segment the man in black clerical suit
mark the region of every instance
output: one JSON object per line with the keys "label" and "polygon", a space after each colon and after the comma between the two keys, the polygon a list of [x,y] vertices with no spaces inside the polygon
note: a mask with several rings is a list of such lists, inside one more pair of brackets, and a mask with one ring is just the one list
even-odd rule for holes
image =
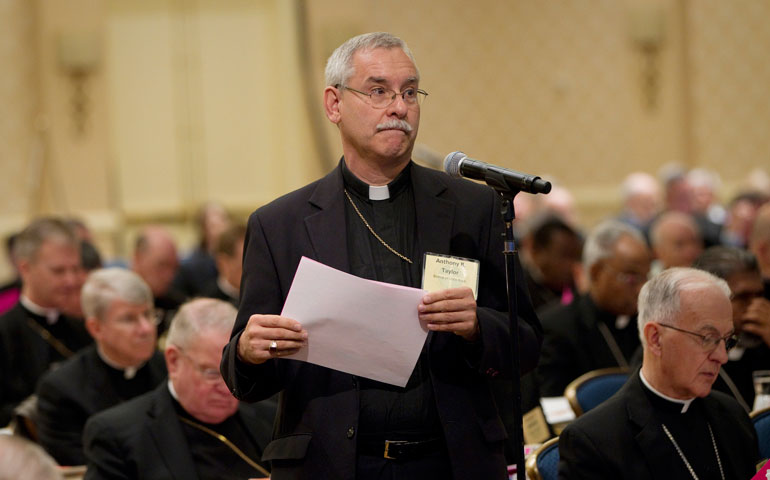
{"label": "man in black clerical suit", "polygon": [[719,378],[714,385],[714,389],[733,395],[748,413],[753,409],[755,394],[752,375],[753,371],[770,369],[770,300],[764,297],[764,290],[762,280],[756,259],[751,252],[737,247],[718,246],[707,249],[696,261],[694,267],[707,271],[725,280],[730,288],[734,327],[738,336],[738,343],[734,349],[729,352],[729,360],[722,368]]}
{"label": "man in black clerical suit", "polygon": [[765,298],[770,299],[770,203],[759,208],[752,229],[749,241],[749,248],[756,257],[758,262],[763,281],[765,292]]}
{"label": "man in black clerical suit", "polygon": [[[239,313],[231,340],[223,353],[222,372],[236,397],[253,402],[281,392],[276,432],[262,459],[271,460],[273,480],[308,478],[341,480],[387,478],[412,479],[507,479],[503,449],[506,434],[489,390],[488,378],[511,376],[510,341],[501,239],[503,230],[499,198],[490,188],[415,165],[410,161],[420,117],[419,75],[413,57],[403,41],[385,32],[355,36],[334,51],[327,64],[324,102],[327,118],[339,127],[344,155],[338,168],[323,178],[256,211],[250,218],[245,249]],[[424,253],[430,252],[480,260],[478,301],[467,286],[426,293],[416,311],[430,333],[405,389],[319,366],[280,358],[314,341],[296,320],[279,316],[302,255],[363,278],[420,288]],[[522,371],[533,369],[539,349],[539,324],[519,275],[517,288]]]}
{"label": "man in black clerical suit", "polygon": [[14,407],[32,394],[39,379],[53,364],[70,357],[78,350],[91,343],[91,338],[86,331],[81,320],[66,317],[59,312],[79,286],[78,279],[82,269],[78,239],[72,229],[59,219],[44,218],[34,221],[21,232],[16,241],[14,249],[23,285],[19,302],[10,310],[0,317],[0,427],[9,423]]}
{"label": "man in black clerical suit", "polygon": [[196,299],[183,305],[173,319],[168,335],[165,357],[170,379],[152,391],[92,416],[86,424],[83,438],[88,467],[85,479],[168,480],[224,479],[243,480],[256,477],[266,477],[269,473],[260,461],[263,449],[269,440],[276,405],[270,401],[255,405],[242,405],[232,396],[224,383],[217,367],[234,322],[236,311],[229,303],[214,299]]}
{"label": "man in black clerical suit", "polygon": [[237,308],[239,301],[239,291],[242,273],[243,248],[246,234],[246,227],[240,223],[229,227],[216,239],[216,244],[214,248],[214,255],[216,262],[218,274],[216,280],[210,282],[202,293],[203,296],[221,299],[229,302]]}
{"label": "man in black clerical suit", "polygon": [[617,394],[568,425],[559,439],[559,479],[580,479],[730,479],[741,480],[751,478],[759,458],[756,433],[747,414],[732,397],[710,390],[721,367],[727,361],[728,351],[735,343],[729,288],[724,281],[704,271],[688,268],[672,268],[662,272],[646,283],[639,296],[639,330],[642,336],[643,362],[641,369],[635,371]]}
{"label": "man in black clerical suit", "polygon": [[577,298],[570,305],[559,305],[541,312],[544,338],[540,361],[536,372],[542,396],[561,396],[569,383],[582,374],[595,369],[630,365],[633,356],[640,344],[635,321],[637,296],[649,272],[651,258],[650,252],[644,239],[635,228],[614,219],[598,225],[590,233],[583,248],[583,261],[589,284],[588,293]]}
{"label": "man in black clerical suit", "polygon": [[86,420],[93,414],[151,390],[166,378],[166,370],[162,355],[156,348],[158,318],[154,310],[152,295],[146,283],[135,273],[121,268],[111,268],[93,271],[82,288],[82,307],[86,316],[86,326],[96,344],[82,350],[42,378],[37,388],[38,402],[36,421],[39,443],[62,465],[80,465],[85,463],[81,437]]}

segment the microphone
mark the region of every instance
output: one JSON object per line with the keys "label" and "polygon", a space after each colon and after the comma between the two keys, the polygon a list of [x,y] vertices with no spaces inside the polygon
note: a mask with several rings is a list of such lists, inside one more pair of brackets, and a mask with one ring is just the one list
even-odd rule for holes
{"label": "microphone", "polygon": [[490,186],[498,190],[524,192],[534,194],[548,194],[551,190],[551,183],[543,180],[538,176],[531,175],[500,167],[470,158],[461,151],[455,151],[446,156],[444,162],[444,171],[452,177],[463,177],[485,181]]}

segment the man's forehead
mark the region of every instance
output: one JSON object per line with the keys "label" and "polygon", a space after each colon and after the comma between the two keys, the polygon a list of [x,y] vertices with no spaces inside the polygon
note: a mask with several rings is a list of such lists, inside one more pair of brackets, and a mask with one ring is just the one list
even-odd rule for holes
{"label": "man's forehead", "polygon": [[406,53],[398,47],[380,48],[359,50],[353,56],[353,77],[357,77],[363,81],[378,83],[386,83],[393,80],[418,82],[419,78],[415,65]]}

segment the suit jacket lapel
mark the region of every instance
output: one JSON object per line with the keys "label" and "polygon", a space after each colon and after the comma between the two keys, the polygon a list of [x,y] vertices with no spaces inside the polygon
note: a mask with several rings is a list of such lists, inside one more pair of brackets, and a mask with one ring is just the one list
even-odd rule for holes
{"label": "suit jacket lapel", "polygon": [[627,400],[627,410],[630,423],[636,426],[639,430],[635,437],[651,474],[649,478],[667,478],[670,473],[665,459],[671,458],[671,445],[662,440],[663,433],[661,425],[652,415],[652,408],[643,389],[638,369],[636,370],[630,382],[626,384],[624,394]]}
{"label": "suit jacket lapel", "polygon": [[148,414],[151,418],[148,428],[159,455],[174,479],[179,480],[196,480],[198,477],[194,462],[183,433],[166,383],[164,381],[155,391],[155,403]]}
{"label": "suit jacket lapel", "polygon": [[434,175],[426,168],[412,163],[411,177],[413,188],[416,217],[418,242],[421,252],[450,253],[452,228],[454,217],[454,202],[440,196],[448,188],[445,180],[438,175]]}
{"label": "suit jacket lapel", "polygon": [[324,264],[343,271],[349,271],[349,264],[347,242],[345,231],[345,211],[342,176],[340,166],[319,181],[315,190],[309,199],[309,203],[319,210],[305,218],[305,223],[309,238],[318,261]]}

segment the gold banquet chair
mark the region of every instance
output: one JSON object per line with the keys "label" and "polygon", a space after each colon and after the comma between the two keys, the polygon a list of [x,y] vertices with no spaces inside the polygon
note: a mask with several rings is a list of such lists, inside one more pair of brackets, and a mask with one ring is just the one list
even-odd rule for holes
{"label": "gold banquet chair", "polygon": [[577,417],[597,406],[618,391],[627,380],[630,374],[630,369],[622,367],[614,367],[610,368],[600,369],[585,373],[573,381],[566,387],[564,394]]}
{"label": "gold banquet chair", "polygon": [[750,415],[753,425],[757,434],[760,457],[764,459],[770,458],[770,407],[757,410],[751,412]]}
{"label": "gold banquet chair", "polygon": [[558,444],[559,436],[549,440],[532,453],[525,462],[526,473],[528,480],[558,480],[558,474],[559,453]]}

